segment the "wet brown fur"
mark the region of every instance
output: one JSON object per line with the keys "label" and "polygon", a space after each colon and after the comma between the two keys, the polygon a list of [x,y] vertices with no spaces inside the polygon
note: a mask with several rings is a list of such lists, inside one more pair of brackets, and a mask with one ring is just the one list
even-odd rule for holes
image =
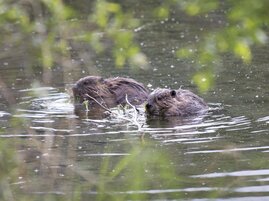
{"label": "wet brown fur", "polygon": [[148,90],[140,83],[132,79],[119,77],[105,79],[101,77],[97,76],[87,76],[77,81],[73,88],[73,93],[75,101],[75,104],[80,104],[87,100],[91,103],[95,102],[91,97],[97,100],[98,102],[107,107],[113,107],[120,104],[126,104],[126,95],[127,95],[129,102],[134,105],[138,105],[143,103],[147,100],[148,94]]}
{"label": "wet brown fur", "polygon": [[201,114],[205,113],[208,109],[208,108],[207,104],[203,101],[203,99],[188,90],[178,89],[179,90],[161,89],[157,89],[151,93],[148,98],[146,106],[146,110],[147,114],[155,116],[188,116]]}

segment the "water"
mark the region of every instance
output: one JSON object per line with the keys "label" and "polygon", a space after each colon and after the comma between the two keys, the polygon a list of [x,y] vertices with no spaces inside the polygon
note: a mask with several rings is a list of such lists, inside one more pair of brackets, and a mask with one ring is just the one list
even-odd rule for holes
{"label": "water", "polygon": [[[10,143],[14,149],[14,153],[18,166],[13,173],[4,161],[0,162],[9,176],[8,180],[0,173],[1,188],[5,189],[6,197],[24,198],[32,200],[38,199],[103,200],[232,200],[269,200],[269,167],[268,163],[269,141],[269,113],[268,84],[269,77],[268,58],[269,48],[255,47],[253,64],[245,65],[228,55],[223,57],[222,64],[217,70],[215,87],[205,94],[199,94],[209,103],[211,110],[206,116],[186,119],[174,118],[167,119],[155,118],[146,118],[142,111],[138,116],[137,121],[142,128],[138,129],[137,124],[120,117],[110,116],[103,118],[86,117],[86,114],[79,117],[74,114],[70,86],[79,78],[89,74],[107,76],[130,76],[153,89],[157,87],[188,88],[198,93],[190,78],[196,70],[191,61],[176,58],[174,50],[187,41],[197,41],[202,30],[210,29],[217,22],[206,23],[208,19],[200,18],[194,21],[187,18],[152,22],[149,17],[144,19],[144,25],[137,30],[138,41],[149,59],[151,67],[149,70],[135,70],[128,66],[123,69],[116,69],[110,57],[105,55],[93,57],[92,68],[81,67],[63,72],[61,68],[55,68],[51,74],[52,78],[49,83],[43,74],[38,72],[33,76],[27,72],[28,62],[21,63],[22,54],[19,50],[9,57],[0,59],[0,79],[1,83],[0,102],[1,147],[8,146],[1,144]],[[219,20],[222,16],[217,13],[212,16]],[[143,10],[136,11],[138,16]],[[131,107],[128,111],[132,113]]]}

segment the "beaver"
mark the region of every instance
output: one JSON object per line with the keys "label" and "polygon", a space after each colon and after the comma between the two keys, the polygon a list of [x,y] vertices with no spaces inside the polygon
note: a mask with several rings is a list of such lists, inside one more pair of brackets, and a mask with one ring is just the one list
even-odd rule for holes
{"label": "beaver", "polygon": [[133,105],[139,105],[143,103],[147,100],[149,92],[142,84],[130,78],[117,77],[105,79],[99,76],[88,76],[78,80],[72,88],[75,102],[75,104],[80,104],[87,100],[89,101],[89,104],[96,105],[96,101],[97,102],[108,108],[117,106],[118,104],[125,105],[126,103],[126,95],[129,102]]}
{"label": "beaver", "polygon": [[146,108],[146,112],[148,115],[159,116],[187,116],[203,114],[208,110],[208,106],[204,101],[204,100],[195,94],[188,90],[179,89],[177,90],[163,89],[159,88],[155,90],[149,95],[149,96],[145,106]]}

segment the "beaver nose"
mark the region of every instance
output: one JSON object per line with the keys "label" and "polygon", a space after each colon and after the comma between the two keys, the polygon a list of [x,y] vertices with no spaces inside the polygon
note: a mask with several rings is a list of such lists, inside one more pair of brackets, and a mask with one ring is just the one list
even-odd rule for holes
{"label": "beaver nose", "polygon": [[77,83],[76,85],[75,83],[72,87],[73,92],[76,92],[78,89]]}
{"label": "beaver nose", "polygon": [[152,104],[151,106],[148,102],[145,106],[147,111],[148,110],[152,107]]}

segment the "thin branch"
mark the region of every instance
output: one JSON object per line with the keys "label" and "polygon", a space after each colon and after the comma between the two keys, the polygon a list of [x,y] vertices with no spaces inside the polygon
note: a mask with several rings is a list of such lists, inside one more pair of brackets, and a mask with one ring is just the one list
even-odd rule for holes
{"label": "thin branch", "polygon": [[108,108],[108,107],[106,103],[102,97],[103,96],[99,96],[101,95],[96,91],[94,91],[99,97],[103,102],[105,107]]}
{"label": "thin branch", "polygon": [[109,113],[113,113],[113,112],[103,105],[97,100],[93,97],[87,94],[85,95],[90,98],[94,101],[101,107],[105,110],[109,112]]}
{"label": "thin branch", "polygon": [[138,115],[137,108],[129,102],[127,93],[125,98],[127,103],[127,104],[131,106],[133,108],[135,116],[134,114],[132,121],[136,126],[137,126],[139,131],[140,131],[142,127],[140,123],[137,121],[138,117]]}
{"label": "thin branch", "polygon": [[98,100],[91,96],[87,94],[86,95],[86,96],[93,100],[96,103],[105,110],[109,112],[110,114],[116,116],[114,117],[119,118],[130,122],[138,127],[138,131],[141,131],[142,127],[140,123],[137,121],[138,117],[138,113],[136,107],[129,102],[127,94],[126,95],[125,100],[126,98],[126,103],[132,107],[134,111],[133,115],[132,113],[132,118],[127,118],[120,114],[113,111],[112,111],[99,102]]}

